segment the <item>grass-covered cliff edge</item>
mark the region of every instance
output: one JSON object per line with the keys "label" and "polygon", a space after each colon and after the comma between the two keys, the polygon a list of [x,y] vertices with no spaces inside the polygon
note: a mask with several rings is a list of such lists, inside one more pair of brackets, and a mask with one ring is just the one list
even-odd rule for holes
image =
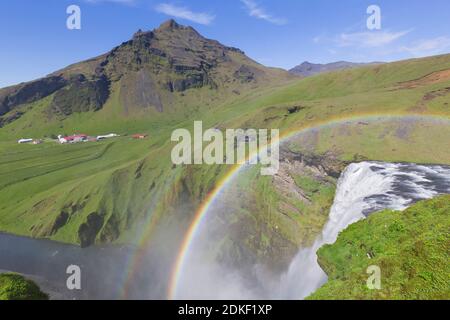
{"label": "grass-covered cliff edge", "polygon": [[29,280],[18,274],[9,273],[0,274],[0,300],[48,300],[49,298],[47,294],[42,292],[36,284],[30,280]]}
{"label": "grass-covered cliff edge", "polygon": [[[386,210],[372,215],[366,219],[351,225],[341,233],[334,244],[324,246],[318,250],[318,262],[329,277],[328,282],[309,297],[311,299],[402,299],[410,300],[417,299],[450,299],[450,280],[449,250],[450,242],[448,236],[450,228],[450,196],[442,196],[437,198],[420,202],[402,212]],[[370,275],[366,273],[367,268],[372,265],[380,267],[381,273],[381,289],[368,289],[366,282]]]}

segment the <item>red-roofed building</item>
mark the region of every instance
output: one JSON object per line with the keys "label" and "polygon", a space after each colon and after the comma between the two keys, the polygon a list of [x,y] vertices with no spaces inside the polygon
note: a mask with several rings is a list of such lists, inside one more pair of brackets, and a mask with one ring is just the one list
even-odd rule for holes
{"label": "red-roofed building", "polygon": [[61,144],[62,143],[75,143],[80,142],[87,141],[88,137],[87,135],[83,134],[77,134],[75,135],[63,137],[59,136],[58,138]]}
{"label": "red-roofed building", "polygon": [[131,136],[133,137],[131,138],[136,139],[144,139],[148,136],[145,134],[135,134]]}

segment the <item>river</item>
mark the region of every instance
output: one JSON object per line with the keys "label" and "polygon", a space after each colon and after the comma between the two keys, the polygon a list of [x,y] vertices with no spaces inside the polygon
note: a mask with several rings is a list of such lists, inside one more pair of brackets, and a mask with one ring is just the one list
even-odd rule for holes
{"label": "river", "polygon": [[[40,239],[34,239],[2,233],[0,233],[0,271],[11,271],[23,274],[38,283],[43,291],[49,293],[52,299],[117,299],[120,295],[120,289],[124,279],[128,254],[132,252],[132,248],[115,246],[103,247],[97,246],[86,248]],[[73,264],[79,266],[81,270],[81,290],[69,290],[66,285],[66,281],[69,276],[66,272],[68,266]]]}

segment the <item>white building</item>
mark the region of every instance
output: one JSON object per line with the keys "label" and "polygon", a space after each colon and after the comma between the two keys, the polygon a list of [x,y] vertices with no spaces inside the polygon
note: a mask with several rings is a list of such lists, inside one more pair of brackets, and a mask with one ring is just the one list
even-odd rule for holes
{"label": "white building", "polygon": [[96,137],[97,140],[101,140],[115,137],[116,137],[120,136],[114,133],[111,133],[107,135],[100,135]]}
{"label": "white building", "polygon": [[61,144],[64,144],[68,142],[62,135],[58,135],[58,139]]}
{"label": "white building", "polygon": [[33,139],[29,139],[27,138],[25,139],[19,139],[18,142],[20,144],[26,143],[30,143],[33,142]]}

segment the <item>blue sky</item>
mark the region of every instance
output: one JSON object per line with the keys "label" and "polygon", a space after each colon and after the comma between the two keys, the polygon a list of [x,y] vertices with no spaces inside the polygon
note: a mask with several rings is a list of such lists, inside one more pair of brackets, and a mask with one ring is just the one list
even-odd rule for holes
{"label": "blue sky", "polygon": [[[172,16],[180,23],[191,25],[205,36],[244,50],[250,57],[266,65],[290,68],[306,60],[321,63],[343,60],[359,62],[378,61],[391,61],[450,52],[450,0],[341,0],[174,0],[6,0],[1,0],[0,7],[0,87],[37,78],[73,63],[104,53],[126,40],[138,29],[151,30]],[[67,30],[66,25],[67,16],[66,8],[73,3],[81,8],[81,30]],[[377,4],[381,9],[381,30],[367,30],[367,6]]]}

